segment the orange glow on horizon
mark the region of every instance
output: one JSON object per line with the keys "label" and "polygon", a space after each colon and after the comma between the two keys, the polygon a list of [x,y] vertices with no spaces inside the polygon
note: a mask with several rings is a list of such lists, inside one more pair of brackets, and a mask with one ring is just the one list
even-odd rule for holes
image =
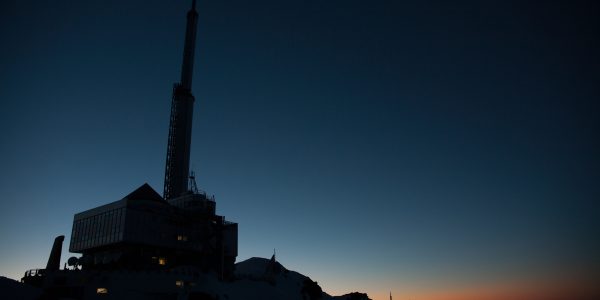
{"label": "orange glow on horizon", "polygon": [[[596,287],[590,282],[580,282],[574,281],[550,282],[541,283],[537,282],[530,282],[507,284],[498,284],[473,286],[472,288],[428,289],[429,290],[395,291],[392,287],[392,295],[394,300],[508,300],[587,300],[600,299],[600,287]],[[389,300],[389,291],[367,293],[372,300]]]}

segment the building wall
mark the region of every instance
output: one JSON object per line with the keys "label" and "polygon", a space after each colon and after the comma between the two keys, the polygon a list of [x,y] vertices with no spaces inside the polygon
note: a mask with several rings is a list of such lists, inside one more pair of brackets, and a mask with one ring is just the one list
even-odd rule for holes
{"label": "building wall", "polygon": [[203,269],[221,270],[226,274],[232,274],[237,251],[237,223],[227,222],[223,217],[214,214],[215,202],[205,196],[197,195],[187,195],[177,203],[179,207],[160,200],[124,199],[76,214],[74,220],[70,247],[70,251],[83,254],[82,261],[85,268],[115,269],[122,268],[146,269],[165,268],[181,265],[193,265]]}
{"label": "building wall", "polygon": [[94,214],[88,214],[75,217],[73,224],[70,246],[70,252],[80,252],[85,249],[94,248],[116,243],[123,241],[125,228],[126,211],[126,207],[110,207],[110,206],[98,211]]}

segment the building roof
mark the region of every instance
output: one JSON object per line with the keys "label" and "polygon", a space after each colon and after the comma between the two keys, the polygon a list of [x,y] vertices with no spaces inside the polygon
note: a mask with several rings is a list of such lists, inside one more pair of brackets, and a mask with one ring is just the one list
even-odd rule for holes
{"label": "building roof", "polygon": [[144,183],[144,184],[123,198],[123,199],[134,200],[148,200],[159,201],[163,202],[164,200],[151,186],[146,183]]}

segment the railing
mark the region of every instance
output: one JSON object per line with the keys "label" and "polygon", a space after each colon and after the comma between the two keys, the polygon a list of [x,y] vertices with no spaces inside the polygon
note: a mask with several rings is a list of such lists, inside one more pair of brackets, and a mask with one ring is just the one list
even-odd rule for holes
{"label": "railing", "polygon": [[226,221],[228,220],[223,220],[223,225],[229,225],[236,224],[236,222]]}
{"label": "railing", "polygon": [[25,276],[23,277],[36,277],[43,276],[45,273],[45,269],[32,269],[25,272]]}

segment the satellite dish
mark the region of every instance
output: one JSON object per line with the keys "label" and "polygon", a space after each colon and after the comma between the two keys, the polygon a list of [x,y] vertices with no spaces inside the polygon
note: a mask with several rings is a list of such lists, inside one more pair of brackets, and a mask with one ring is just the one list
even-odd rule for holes
{"label": "satellite dish", "polygon": [[77,266],[79,263],[79,259],[76,257],[70,257],[67,262],[68,265],[71,266]]}

